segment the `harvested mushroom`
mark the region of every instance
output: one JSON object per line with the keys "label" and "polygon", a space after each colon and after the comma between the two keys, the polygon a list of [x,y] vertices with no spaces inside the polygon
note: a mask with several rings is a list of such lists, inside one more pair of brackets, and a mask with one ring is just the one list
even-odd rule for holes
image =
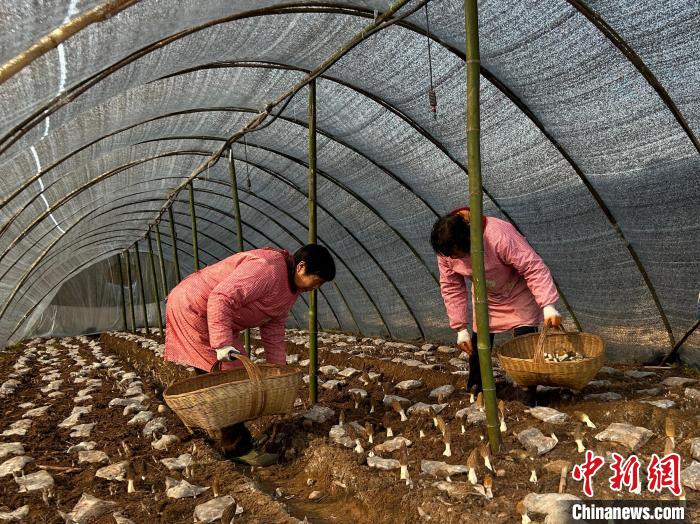
{"label": "harvested mushroom", "polygon": [[520,500],[516,505],[516,511],[520,516],[521,514],[521,524],[530,524],[531,520],[527,514],[527,509],[525,505],[523,500]]}
{"label": "harvested mushroom", "polygon": [[478,452],[477,448],[474,448],[468,457],[467,462],[467,466],[469,470],[468,473],[468,478],[469,482],[473,485],[477,484],[478,479],[475,472],[477,465],[477,452]]}
{"label": "harvested mushroom", "polygon": [[488,442],[483,442],[479,448],[479,451],[482,458],[486,467],[491,471],[493,471],[490,461],[490,448]]}
{"label": "harvested mushroom", "polygon": [[498,408],[500,415],[500,431],[502,432],[506,432],[507,430],[507,426],[505,422],[505,405],[503,400],[501,399],[498,404]]}
{"label": "harvested mushroom", "polygon": [[406,480],[407,485],[409,483],[408,464],[408,453],[407,448],[405,442],[402,442],[401,448],[399,450],[400,475],[400,480]]}
{"label": "harvested mushroom", "polygon": [[394,399],[391,404],[393,410],[399,413],[402,422],[408,420],[408,419],[401,404],[398,400]]}
{"label": "harvested mushroom", "polygon": [[579,411],[574,411],[574,416],[579,420],[584,423],[585,423],[588,427],[596,429],[596,425],[592,422],[586,413]]}
{"label": "harvested mushroom", "polygon": [[577,445],[577,449],[579,453],[583,453],[586,449],[583,443],[584,433],[581,424],[577,424],[577,425],[574,431],[574,439]]}
{"label": "harvested mushroom", "polygon": [[491,499],[493,498],[492,485],[493,487],[493,479],[491,475],[490,474],[486,474],[484,478],[484,483],[483,483],[485,490],[486,498],[490,500]]}
{"label": "harvested mushroom", "polygon": [[375,443],[373,441],[374,430],[373,426],[370,422],[366,422],[365,425],[365,430],[368,436],[368,442],[371,444]]}
{"label": "harvested mushroom", "polygon": [[383,425],[386,430],[386,438],[390,438],[394,436],[392,429],[391,418],[390,412],[386,411],[384,415],[383,421]]}

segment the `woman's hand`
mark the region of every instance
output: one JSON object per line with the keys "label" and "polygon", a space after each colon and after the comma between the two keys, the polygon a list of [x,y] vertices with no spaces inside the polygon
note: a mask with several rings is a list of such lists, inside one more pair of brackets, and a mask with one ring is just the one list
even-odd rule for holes
{"label": "woman's hand", "polygon": [[471,337],[467,329],[465,328],[458,331],[457,338],[457,348],[471,356],[473,350],[471,342]]}
{"label": "woman's hand", "polygon": [[544,327],[561,327],[561,316],[553,305],[548,305],[543,308],[544,320]]}

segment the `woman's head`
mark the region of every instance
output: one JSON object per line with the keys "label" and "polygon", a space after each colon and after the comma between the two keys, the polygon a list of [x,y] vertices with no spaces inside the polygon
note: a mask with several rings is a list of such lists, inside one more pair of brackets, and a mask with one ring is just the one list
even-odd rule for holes
{"label": "woman's head", "polygon": [[334,280],[336,271],[334,261],[327,248],[316,244],[307,244],[294,253],[294,282],[298,290],[303,291],[308,291],[319,288],[323,283]]}
{"label": "woman's head", "polygon": [[431,234],[431,244],[434,251],[439,255],[454,258],[462,258],[468,255],[470,251],[470,227],[468,221],[460,212],[442,217],[435,222]]}

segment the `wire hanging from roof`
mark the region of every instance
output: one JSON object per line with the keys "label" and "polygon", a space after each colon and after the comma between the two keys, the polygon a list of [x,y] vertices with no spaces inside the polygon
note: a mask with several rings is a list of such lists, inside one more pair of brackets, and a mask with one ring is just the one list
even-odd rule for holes
{"label": "wire hanging from roof", "polygon": [[245,134],[243,135],[244,147],[244,155],[246,166],[246,171],[247,183],[246,181],[247,188],[250,192],[251,188],[250,172],[247,151],[247,139]]}
{"label": "wire hanging from roof", "polygon": [[427,35],[428,51],[429,77],[430,85],[428,91],[428,97],[430,106],[430,110],[433,114],[434,118],[437,119],[437,100],[433,82],[432,60],[431,53],[431,37],[429,19],[428,2],[425,5],[425,11]]}

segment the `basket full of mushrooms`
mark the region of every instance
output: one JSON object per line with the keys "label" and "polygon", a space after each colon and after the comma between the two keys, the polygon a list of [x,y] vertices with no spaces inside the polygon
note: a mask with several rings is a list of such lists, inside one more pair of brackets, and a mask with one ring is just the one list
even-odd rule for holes
{"label": "basket full of mushrooms", "polygon": [[576,390],[582,389],[595,375],[604,363],[605,353],[604,342],[598,335],[580,332],[553,331],[545,326],[541,332],[516,337],[502,345],[499,352],[499,360],[506,373],[520,386],[546,385],[564,387]]}
{"label": "basket full of mushrooms", "polygon": [[[261,416],[287,412],[291,411],[301,382],[301,371],[270,365],[255,365],[244,355],[233,355],[243,363],[243,367],[225,371],[218,371],[179,381],[168,387],[163,396],[166,403],[179,417],[190,431],[196,427],[204,429],[211,437],[218,438],[219,431],[223,428]],[[220,367],[220,361],[215,366]]]}

